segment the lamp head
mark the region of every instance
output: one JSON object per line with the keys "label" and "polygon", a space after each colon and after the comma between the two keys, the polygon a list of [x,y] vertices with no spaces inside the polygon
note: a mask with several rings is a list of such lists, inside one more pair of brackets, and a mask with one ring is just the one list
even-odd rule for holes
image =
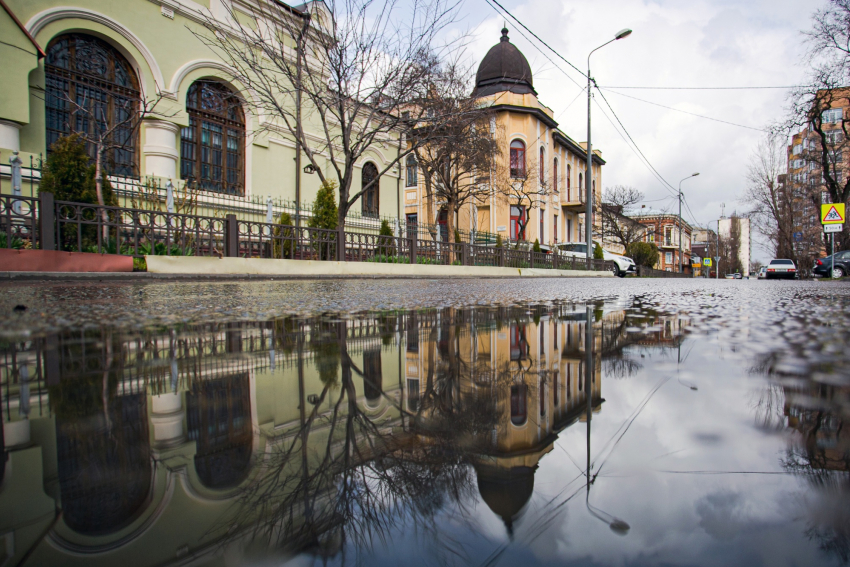
{"label": "lamp head", "polygon": [[693,172],[692,177],[698,176],[700,174],[697,172],[695,173],[694,174]]}
{"label": "lamp head", "polygon": [[619,40],[624,38],[627,37],[632,34],[632,30],[627,28],[618,32],[615,36],[615,40]]}

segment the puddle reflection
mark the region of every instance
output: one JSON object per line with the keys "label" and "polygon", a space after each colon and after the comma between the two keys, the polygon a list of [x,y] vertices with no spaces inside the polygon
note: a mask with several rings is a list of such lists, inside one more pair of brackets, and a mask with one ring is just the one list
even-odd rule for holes
{"label": "puddle reflection", "polygon": [[[11,565],[208,563],[225,556],[236,563],[273,557],[346,563],[370,556],[377,563],[405,563],[415,548],[423,563],[497,563],[514,548],[534,547],[534,536],[562,522],[572,497],[583,496],[588,522],[600,521],[616,535],[631,535],[632,525],[645,520],[595,498],[609,458],[643,408],[636,402],[633,416],[616,411],[596,434],[596,418],[604,413],[603,383],[626,400],[622,385],[652,373],[666,375],[645,400],[674,376],[684,395],[702,395],[699,372],[680,372],[696,342],[687,338],[688,317],[657,313],[645,307],[598,304],[406,312],[353,317],[284,318],[271,321],[188,326],[126,334],[108,330],[71,332],[1,345],[3,466],[0,470],[0,539]],[[779,382],[771,378],[753,409],[757,426],[788,435],[781,468],[809,482],[800,504],[810,515],[803,535],[845,562],[849,554],[847,491],[850,446],[844,426],[849,388],[796,378]],[[564,563],[579,559],[564,553],[536,558],[536,563]],[[750,368],[750,374],[771,374],[769,360]],[[549,467],[544,488],[534,485],[541,467]]]}

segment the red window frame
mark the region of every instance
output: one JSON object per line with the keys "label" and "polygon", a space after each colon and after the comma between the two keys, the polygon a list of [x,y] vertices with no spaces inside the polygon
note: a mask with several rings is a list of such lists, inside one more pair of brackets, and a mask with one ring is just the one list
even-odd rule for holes
{"label": "red window frame", "polygon": [[520,140],[513,140],[510,145],[510,167],[511,177],[516,178],[524,178],[526,175],[526,159],[525,155],[526,149],[525,144]]}
{"label": "red window frame", "polygon": [[[525,240],[525,230],[527,227],[527,220],[526,215],[527,213],[524,206],[516,205],[511,205],[510,212],[510,232],[511,240]],[[523,225],[523,230],[519,235],[517,230],[520,223]],[[515,214],[514,210],[518,210],[518,214]]]}

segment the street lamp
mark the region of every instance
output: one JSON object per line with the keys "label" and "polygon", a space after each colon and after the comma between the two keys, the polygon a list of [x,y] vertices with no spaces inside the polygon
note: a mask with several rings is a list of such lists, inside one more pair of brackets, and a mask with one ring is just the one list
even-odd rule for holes
{"label": "street lamp", "polygon": [[592,192],[592,155],[591,132],[591,113],[592,83],[595,83],[591,76],[590,65],[590,58],[593,53],[598,50],[614,41],[627,37],[632,33],[631,29],[626,28],[618,32],[614,38],[596,48],[589,53],[587,62],[588,70],[587,75],[588,81],[587,88],[588,98],[587,103],[588,107],[587,118],[587,160],[585,176],[586,190],[585,230],[586,250],[586,257],[589,263],[593,256],[592,243],[592,217],[593,213]]}
{"label": "street lamp", "polygon": [[679,231],[679,272],[682,273],[683,271],[682,244],[682,195],[681,186],[682,182],[688,179],[699,175],[699,173],[697,172],[683,179],[679,183],[679,213],[678,217]]}

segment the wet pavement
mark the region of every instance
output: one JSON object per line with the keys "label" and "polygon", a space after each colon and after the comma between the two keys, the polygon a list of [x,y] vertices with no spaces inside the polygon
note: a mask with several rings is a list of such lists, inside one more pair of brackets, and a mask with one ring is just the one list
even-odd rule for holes
{"label": "wet pavement", "polygon": [[574,280],[206,282],[39,284],[0,287],[0,389],[5,462],[0,487],[0,549],[13,565],[344,565],[842,565],[850,560],[850,412],[850,287],[843,283],[616,279],[609,281]]}

